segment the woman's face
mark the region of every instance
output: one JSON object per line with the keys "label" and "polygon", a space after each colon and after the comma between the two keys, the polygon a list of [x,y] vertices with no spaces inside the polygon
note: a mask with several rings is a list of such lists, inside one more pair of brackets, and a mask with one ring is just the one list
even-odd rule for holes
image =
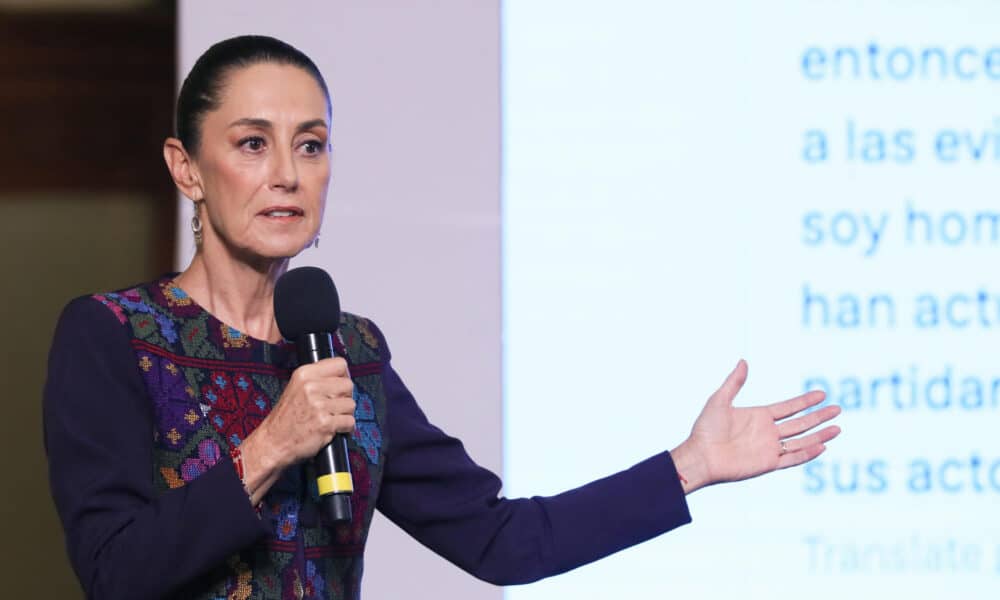
{"label": "woman's face", "polygon": [[313,241],[321,224],[330,174],[330,118],[326,96],[311,75],[296,66],[263,63],[232,71],[222,88],[220,106],[205,116],[201,126],[201,143],[194,161],[204,194],[203,231],[203,251],[226,248],[229,253],[250,261],[294,256]]}

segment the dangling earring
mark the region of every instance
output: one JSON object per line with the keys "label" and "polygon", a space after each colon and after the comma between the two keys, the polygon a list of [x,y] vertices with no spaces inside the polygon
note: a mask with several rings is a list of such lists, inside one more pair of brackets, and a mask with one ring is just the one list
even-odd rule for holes
{"label": "dangling earring", "polygon": [[318,249],[320,240],[320,236],[318,233],[312,245],[313,247]]}
{"label": "dangling earring", "polygon": [[192,217],[191,222],[191,228],[196,245],[201,245],[203,238],[202,231],[203,225],[198,215],[198,211],[200,202],[195,202],[195,213]]}

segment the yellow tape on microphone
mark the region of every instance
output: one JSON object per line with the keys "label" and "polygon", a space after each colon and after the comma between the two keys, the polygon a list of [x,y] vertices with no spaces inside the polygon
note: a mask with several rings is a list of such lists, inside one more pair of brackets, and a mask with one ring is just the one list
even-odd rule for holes
{"label": "yellow tape on microphone", "polygon": [[353,493],[353,485],[350,473],[342,472],[338,472],[317,477],[318,490],[320,495],[324,495],[334,493]]}

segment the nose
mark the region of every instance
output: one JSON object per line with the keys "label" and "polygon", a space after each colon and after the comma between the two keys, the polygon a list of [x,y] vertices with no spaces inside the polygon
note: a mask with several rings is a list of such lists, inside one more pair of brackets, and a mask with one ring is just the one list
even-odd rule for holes
{"label": "nose", "polygon": [[296,166],[292,151],[290,150],[283,152],[276,152],[272,154],[273,160],[271,178],[271,188],[277,190],[283,190],[289,192],[293,192],[297,190],[299,184],[299,180]]}

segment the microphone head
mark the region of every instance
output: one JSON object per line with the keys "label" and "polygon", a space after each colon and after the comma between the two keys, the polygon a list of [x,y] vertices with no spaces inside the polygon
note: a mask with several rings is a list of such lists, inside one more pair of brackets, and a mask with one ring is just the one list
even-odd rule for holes
{"label": "microphone head", "polygon": [[279,278],[276,284],[274,294],[274,313],[280,333],[286,340],[295,341],[305,334],[326,333],[333,333],[338,329],[340,318],[340,308],[338,295],[332,279],[324,270],[316,267],[299,267],[288,271]]}

